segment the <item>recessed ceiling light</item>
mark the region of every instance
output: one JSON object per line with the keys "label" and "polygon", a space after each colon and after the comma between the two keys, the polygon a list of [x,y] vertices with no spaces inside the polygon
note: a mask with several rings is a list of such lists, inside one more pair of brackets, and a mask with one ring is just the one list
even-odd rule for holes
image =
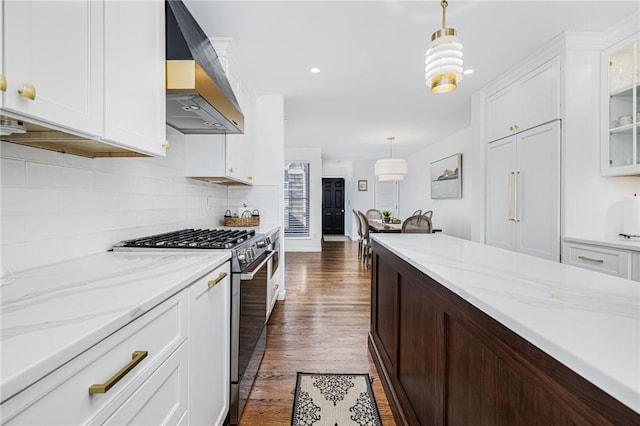
{"label": "recessed ceiling light", "polygon": [[309,70],[313,73],[319,73],[320,71],[320,69],[316,67],[312,68]]}
{"label": "recessed ceiling light", "polygon": [[475,71],[472,69],[467,69],[463,71],[464,76],[465,75],[469,75],[473,73]]}

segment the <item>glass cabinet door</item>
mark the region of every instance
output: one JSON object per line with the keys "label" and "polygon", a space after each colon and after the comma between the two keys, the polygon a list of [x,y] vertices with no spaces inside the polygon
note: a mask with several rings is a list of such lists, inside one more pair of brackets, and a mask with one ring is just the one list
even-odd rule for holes
{"label": "glass cabinet door", "polygon": [[640,42],[635,42],[618,49],[614,50],[607,55],[607,79],[608,111],[607,122],[605,126],[608,130],[606,134],[606,140],[602,142],[607,144],[605,151],[608,157],[603,165],[603,175],[617,175],[640,174],[640,145],[638,128],[640,121],[640,102],[639,98],[640,70],[638,63],[640,56]]}

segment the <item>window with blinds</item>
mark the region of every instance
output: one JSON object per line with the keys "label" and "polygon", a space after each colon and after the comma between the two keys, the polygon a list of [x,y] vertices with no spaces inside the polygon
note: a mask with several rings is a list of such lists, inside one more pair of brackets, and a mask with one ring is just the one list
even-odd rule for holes
{"label": "window with blinds", "polygon": [[294,237],[308,237],[310,233],[309,225],[310,221],[309,204],[309,162],[299,162],[297,163],[288,163],[285,168],[284,177],[284,210],[285,214],[284,223],[284,230],[285,236]]}

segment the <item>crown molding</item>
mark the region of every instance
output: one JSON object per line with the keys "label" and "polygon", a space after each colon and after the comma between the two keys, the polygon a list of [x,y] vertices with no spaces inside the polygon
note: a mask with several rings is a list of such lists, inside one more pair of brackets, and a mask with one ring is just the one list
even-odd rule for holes
{"label": "crown molding", "polygon": [[602,50],[606,50],[621,41],[630,37],[640,34],[639,27],[640,29],[640,12],[628,17],[619,22],[617,25],[608,31],[604,32],[603,39]]}

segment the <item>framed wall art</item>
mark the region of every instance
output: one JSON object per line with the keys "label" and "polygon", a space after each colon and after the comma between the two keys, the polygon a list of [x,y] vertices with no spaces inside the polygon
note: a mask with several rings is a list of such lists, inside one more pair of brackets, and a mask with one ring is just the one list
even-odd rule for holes
{"label": "framed wall art", "polygon": [[368,189],[368,181],[366,180],[358,180],[358,191],[367,191]]}
{"label": "framed wall art", "polygon": [[431,163],[430,174],[431,172],[431,199],[462,198],[462,154],[459,153]]}

